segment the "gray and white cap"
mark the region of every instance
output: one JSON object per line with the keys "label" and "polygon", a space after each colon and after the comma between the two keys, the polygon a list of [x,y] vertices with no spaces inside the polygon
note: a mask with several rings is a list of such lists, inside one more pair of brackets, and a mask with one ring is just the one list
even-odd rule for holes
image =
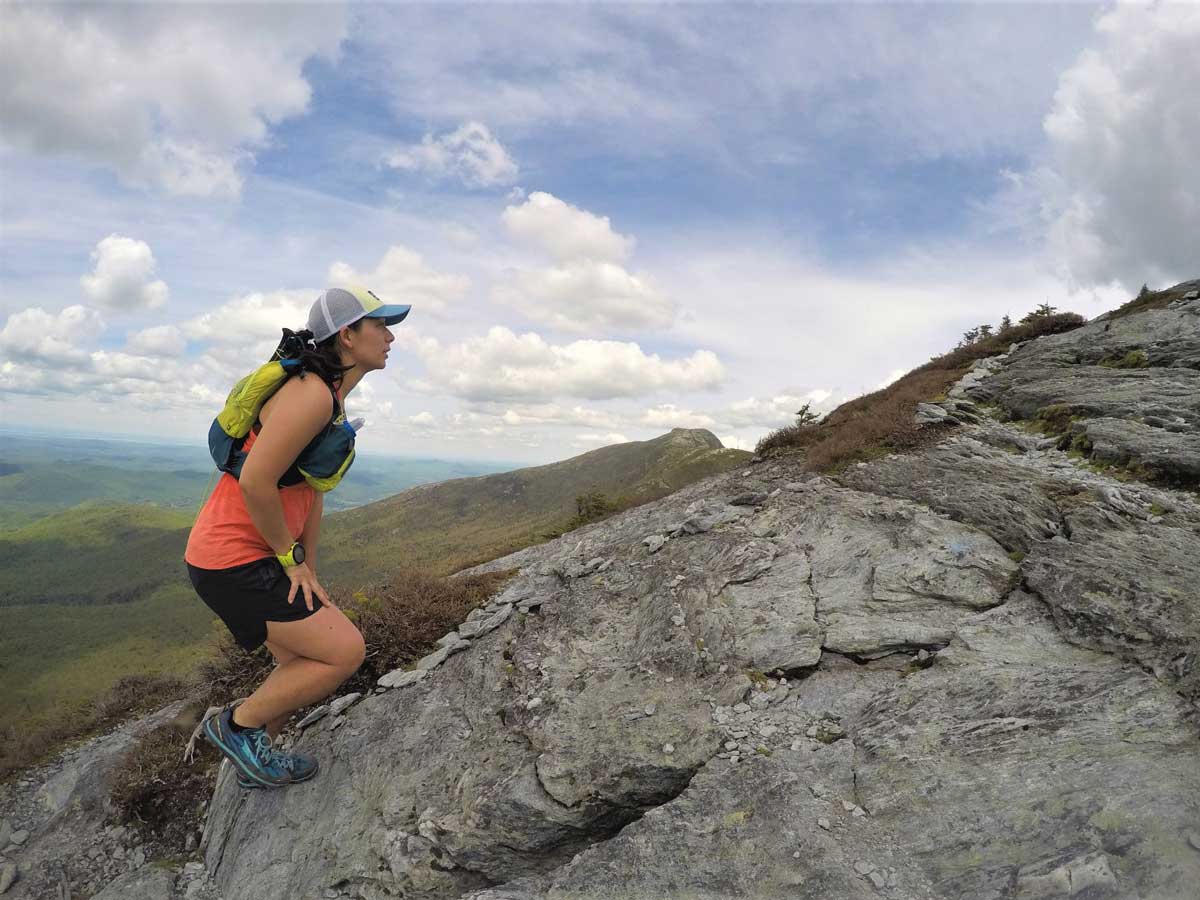
{"label": "gray and white cap", "polygon": [[307,328],[313,335],[313,340],[318,343],[341,329],[365,317],[382,318],[387,325],[393,325],[403,321],[411,309],[411,305],[385,304],[370,290],[355,285],[328,288],[319,296],[310,309]]}

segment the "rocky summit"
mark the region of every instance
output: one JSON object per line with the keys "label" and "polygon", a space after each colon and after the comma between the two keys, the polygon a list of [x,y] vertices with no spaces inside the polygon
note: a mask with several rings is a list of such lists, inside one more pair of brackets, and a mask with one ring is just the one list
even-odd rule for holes
{"label": "rocky summit", "polygon": [[945,900],[1194,900],[1200,879],[1200,537],[1200,300],[1194,295],[1167,308],[1099,319],[1068,333],[1038,338],[980,363],[943,398],[917,411],[945,439],[826,476],[804,471],[801,457],[776,457],[708,478],[665,498],[477,568],[520,570],[515,579],[415,668],[386,675],[375,692],[326,711],[296,737],[295,746],[320,758],[323,772],[315,781],[279,791],[242,791],[226,767],[211,803],[202,848],[206,871],[131,873],[99,895],[114,898],[534,900],[700,900],[722,898]]}

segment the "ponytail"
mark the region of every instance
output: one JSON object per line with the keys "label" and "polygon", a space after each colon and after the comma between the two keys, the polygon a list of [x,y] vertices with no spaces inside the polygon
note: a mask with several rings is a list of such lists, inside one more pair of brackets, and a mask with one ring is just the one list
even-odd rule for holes
{"label": "ponytail", "polygon": [[[340,382],[344,374],[354,366],[343,366],[336,345],[338,331],[318,343],[313,342],[313,333],[308,330],[294,331],[283,327],[283,336],[271,359],[300,359],[302,363],[299,374],[303,378],[306,371],[314,373],[333,388]],[[361,319],[347,327],[357,329],[361,323]]]}

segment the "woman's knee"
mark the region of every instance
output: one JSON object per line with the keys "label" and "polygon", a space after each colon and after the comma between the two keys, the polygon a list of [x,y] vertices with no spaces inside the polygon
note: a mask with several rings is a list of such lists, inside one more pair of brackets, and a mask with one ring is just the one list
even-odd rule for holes
{"label": "woman's knee", "polygon": [[300,621],[279,623],[268,622],[270,643],[296,655],[321,662],[331,666],[346,678],[358,670],[365,657],[365,646],[363,638],[356,626],[339,610],[327,606],[314,615]]}
{"label": "woman's knee", "polygon": [[337,657],[334,662],[347,678],[357,672],[365,658],[366,651],[364,639],[358,629],[352,627],[349,633],[344,636],[338,649]]}

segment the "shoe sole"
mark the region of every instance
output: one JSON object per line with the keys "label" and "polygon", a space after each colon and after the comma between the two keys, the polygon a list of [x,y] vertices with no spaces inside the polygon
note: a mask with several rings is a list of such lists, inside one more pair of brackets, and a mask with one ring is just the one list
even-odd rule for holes
{"label": "shoe sole", "polygon": [[[291,784],[296,784],[303,783],[315,777],[319,770],[319,764],[307,775],[301,778],[275,785],[270,785],[270,787],[285,787]],[[239,771],[237,778],[237,782],[239,786],[245,789],[258,789],[268,786],[250,782],[244,778]]]}
{"label": "shoe sole", "polygon": [[228,747],[221,739],[213,723],[216,716],[204,721],[203,731],[205,735],[233,764],[236,770],[248,780],[253,781],[256,786],[267,787],[279,787],[292,782],[274,782],[268,781],[249,770],[237,754]]}

